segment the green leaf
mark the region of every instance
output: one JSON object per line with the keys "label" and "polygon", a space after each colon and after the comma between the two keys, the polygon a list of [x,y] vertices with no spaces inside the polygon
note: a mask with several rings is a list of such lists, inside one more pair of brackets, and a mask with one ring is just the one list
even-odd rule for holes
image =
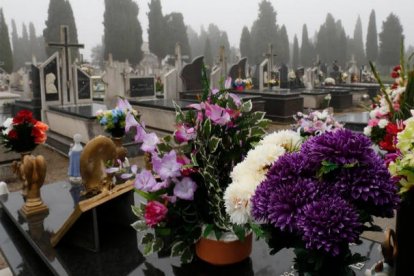
{"label": "green leaf", "polygon": [[256,236],[257,238],[261,238],[265,237],[265,233],[260,226],[254,223],[250,223],[250,227]]}
{"label": "green leaf", "polygon": [[343,167],[346,168],[351,168],[355,167],[358,163],[358,161],[355,161],[355,162],[347,164],[344,164]]}
{"label": "green leaf", "polygon": [[207,224],[204,230],[202,236],[205,238],[210,234],[213,229],[213,225],[212,224],[208,224],[208,226]]}
{"label": "green leaf", "polygon": [[248,101],[243,103],[241,107],[241,111],[244,112],[250,112],[252,109],[252,104],[251,100]]}
{"label": "green leaf", "polygon": [[251,127],[250,134],[251,136],[256,137],[256,136],[261,137],[265,134],[266,134],[266,132],[263,128],[259,127],[253,127],[252,129]]}
{"label": "green leaf", "polygon": [[214,136],[212,137],[211,137],[208,143],[209,149],[211,153],[213,153],[217,150],[218,146],[221,141],[221,138],[219,138]]}
{"label": "green leaf", "polygon": [[171,252],[171,256],[175,257],[176,256],[180,256],[184,250],[186,246],[184,243],[185,242],[180,241],[178,242],[177,242],[172,245]]}
{"label": "green leaf", "polygon": [[152,245],[152,250],[153,252],[157,252],[161,250],[163,248],[164,244],[162,239],[161,238],[157,238],[156,241],[155,239]]}
{"label": "green leaf", "polygon": [[[256,113],[255,111],[252,115],[252,119],[255,121],[259,121],[264,120],[265,114],[267,113],[258,111]],[[271,121],[269,120],[265,120],[269,122]]]}
{"label": "green leaf", "polygon": [[195,154],[191,153],[190,157],[191,155],[191,161],[194,166],[198,166],[198,164],[197,159]]}
{"label": "green leaf", "polygon": [[155,230],[156,234],[160,236],[167,236],[171,235],[171,230],[172,229],[168,228],[157,227]]}
{"label": "green leaf", "polygon": [[154,239],[155,238],[154,234],[150,233],[147,233],[142,237],[141,242],[143,244],[151,243]]}
{"label": "green leaf", "polygon": [[208,119],[204,122],[203,127],[203,131],[204,137],[208,139],[211,133],[212,126],[211,123],[210,119]]}
{"label": "green leaf", "polygon": [[169,143],[172,141],[172,135],[167,135],[163,137],[162,140],[166,143],[168,144]]}
{"label": "green leaf", "polygon": [[173,148],[170,145],[166,143],[161,143],[157,145],[157,148],[160,153],[166,153],[170,152]]}
{"label": "green leaf", "polygon": [[148,228],[148,227],[144,220],[138,220],[131,224],[131,225],[135,230],[139,232],[142,231],[147,230]]}
{"label": "green leaf", "polygon": [[186,247],[182,253],[180,261],[184,263],[189,263],[191,262],[193,258],[193,254],[192,250],[188,247],[187,248]]}
{"label": "green leaf", "polygon": [[153,245],[151,241],[150,243],[144,244],[143,255],[146,256],[147,256],[153,253]]}
{"label": "green leaf", "polygon": [[235,224],[234,226],[233,224],[233,231],[236,236],[237,236],[240,241],[244,241],[246,236],[246,231],[245,227],[244,227],[240,225]]}
{"label": "green leaf", "polygon": [[131,206],[132,211],[136,217],[137,216],[138,218],[142,218],[143,216],[143,211],[141,207],[135,206]]}
{"label": "green leaf", "polygon": [[317,175],[318,177],[322,177],[324,175],[329,173],[338,168],[338,165],[334,163],[324,160],[323,162],[322,160],[322,165]]}

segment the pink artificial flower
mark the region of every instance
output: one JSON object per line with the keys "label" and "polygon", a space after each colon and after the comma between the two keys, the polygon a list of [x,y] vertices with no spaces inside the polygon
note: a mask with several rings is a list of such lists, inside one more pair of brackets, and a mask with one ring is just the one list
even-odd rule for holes
{"label": "pink artificial flower", "polygon": [[232,87],[232,79],[233,78],[229,77],[225,80],[224,87],[226,89],[231,89]]}
{"label": "pink artificial flower", "polygon": [[[156,147],[156,146],[159,142],[159,139],[155,133],[152,133],[146,134],[146,132],[143,138],[143,143],[141,147],[142,150],[146,152],[151,152],[155,151]],[[138,129],[137,130],[138,132]]]}
{"label": "pink artificial flower", "polygon": [[130,128],[133,127],[137,127],[139,124],[134,115],[130,113],[127,113],[125,119],[125,131],[128,132],[129,132]]}
{"label": "pink artificial flower", "polygon": [[236,106],[239,107],[241,106],[241,101],[240,97],[239,97],[236,95],[232,93],[227,94],[230,96],[228,97],[231,97]]}
{"label": "pink artificial flower", "polygon": [[145,212],[144,216],[146,224],[151,227],[153,227],[159,223],[160,222],[164,220],[168,212],[168,210],[165,205],[157,201],[149,201],[146,206],[145,208]]}
{"label": "pink artificial flower", "polygon": [[184,177],[181,181],[176,184],[173,191],[175,196],[181,199],[188,200],[193,200],[194,198],[194,193],[197,188],[197,186],[195,182],[189,177]]}
{"label": "pink artificial flower", "polygon": [[177,162],[177,158],[176,153],[173,149],[170,152],[166,154],[161,158],[158,158],[160,157],[154,155],[152,158],[153,170],[159,175],[161,179],[166,180],[169,178],[172,178],[177,177],[181,175],[180,171],[181,167],[181,164]]}
{"label": "pink artificial flower", "polygon": [[191,161],[187,156],[182,154],[182,155],[177,156],[177,162],[183,165],[186,165],[191,163]]}
{"label": "pink artificial flower", "polygon": [[370,119],[368,122],[368,126],[374,127],[378,125],[379,119],[375,118],[374,119]]}
{"label": "pink artificial flower", "polygon": [[151,191],[153,188],[153,187],[157,185],[157,182],[153,175],[150,171],[146,170],[142,170],[138,175],[137,173],[134,183],[134,187],[139,190],[147,192]]}
{"label": "pink artificial flower", "polygon": [[230,122],[230,114],[223,108],[218,105],[214,104],[213,105],[207,104],[206,105],[206,116],[211,119],[211,121],[215,123],[216,124],[223,126]]}
{"label": "pink artificial flower", "polygon": [[174,133],[175,138],[178,143],[181,143],[186,142],[190,140],[192,140],[196,138],[196,132],[194,128],[187,128],[183,125],[181,124],[179,125],[178,125],[177,129]]}
{"label": "pink artificial flower", "polygon": [[214,95],[218,93],[219,91],[220,90],[216,88],[211,90],[212,95]]}
{"label": "pink artificial flower", "polygon": [[128,101],[127,99],[124,99],[120,97],[118,99],[117,106],[118,108],[123,110],[132,109],[132,107]]}

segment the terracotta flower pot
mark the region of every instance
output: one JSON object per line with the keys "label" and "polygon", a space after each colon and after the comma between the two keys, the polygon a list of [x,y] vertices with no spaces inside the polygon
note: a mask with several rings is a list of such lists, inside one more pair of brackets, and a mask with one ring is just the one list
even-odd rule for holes
{"label": "terracotta flower pot", "polygon": [[252,234],[247,235],[244,241],[237,240],[228,242],[222,241],[213,240],[205,238],[201,238],[196,244],[196,254],[200,259],[213,265],[228,265],[237,263],[242,261],[247,258],[251,254],[252,248]]}

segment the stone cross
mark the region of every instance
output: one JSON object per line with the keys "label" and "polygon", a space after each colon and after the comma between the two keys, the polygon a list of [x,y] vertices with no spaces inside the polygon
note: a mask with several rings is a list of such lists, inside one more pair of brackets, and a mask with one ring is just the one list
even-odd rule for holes
{"label": "stone cross", "polygon": [[70,93],[71,84],[70,71],[70,53],[69,49],[72,48],[84,48],[84,44],[75,44],[69,43],[68,33],[70,28],[66,25],[61,25],[60,28],[60,42],[52,42],[48,43],[49,46],[53,46],[62,48],[63,50],[63,56],[62,77],[63,81],[61,82],[66,84],[67,85],[63,85],[62,90],[67,92],[67,102],[71,102]]}
{"label": "stone cross", "polygon": [[268,49],[266,53],[263,55],[267,58],[268,62],[268,70],[267,74],[268,88],[270,89],[270,81],[272,77],[271,73],[274,65],[273,62],[273,58],[278,55],[273,53],[273,46],[270,42],[268,45]]}
{"label": "stone cross", "polygon": [[219,55],[219,59],[221,70],[222,76],[220,77],[225,78],[226,78],[225,74],[227,73],[227,59],[225,55],[225,48],[224,46],[220,46]]}

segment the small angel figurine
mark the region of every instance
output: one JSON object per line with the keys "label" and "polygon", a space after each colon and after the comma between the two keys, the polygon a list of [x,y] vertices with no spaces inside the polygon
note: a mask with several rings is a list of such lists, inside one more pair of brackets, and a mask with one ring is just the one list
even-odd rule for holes
{"label": "small angel figurine", "polygon": [[80,183],[81,181],[80,168],[80,158],[83,148],[80,142],[82,138],[83,137],[79,134],[75,134],[73,138],[74,142],[74,144],[72,144],[68,154],[69,158],[68,176],[71,183]]}

